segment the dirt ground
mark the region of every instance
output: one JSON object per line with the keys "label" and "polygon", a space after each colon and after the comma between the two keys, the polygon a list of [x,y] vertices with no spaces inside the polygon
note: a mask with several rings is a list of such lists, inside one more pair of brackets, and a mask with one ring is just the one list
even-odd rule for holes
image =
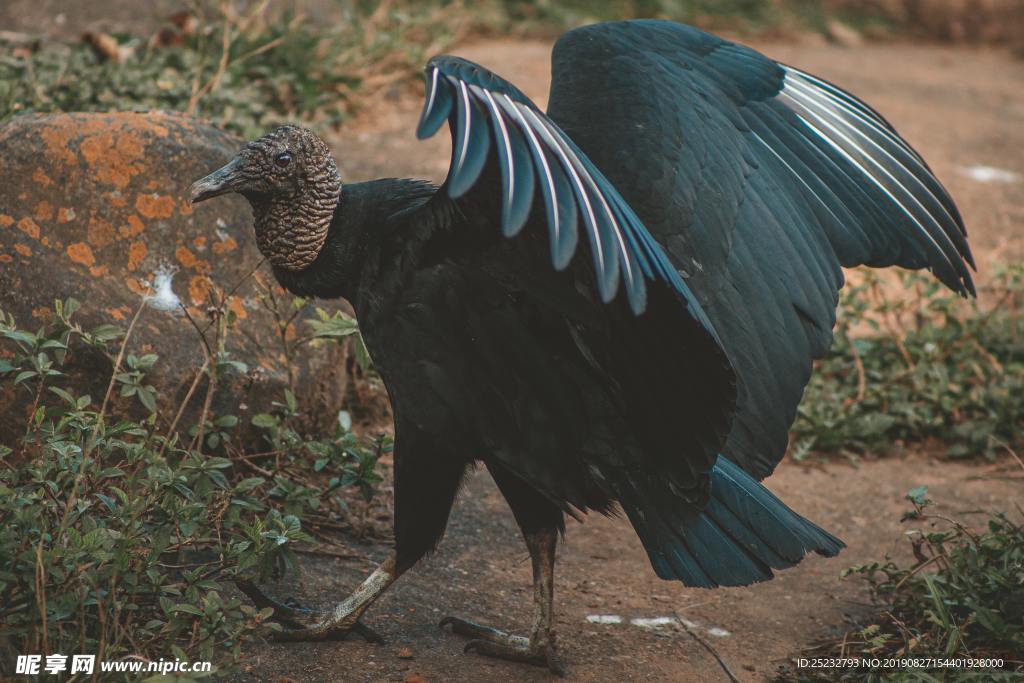
{"label": "dirt ground", "polygon": [[[1000,478],[1009,468],[939,461],[919,452],[850,464],[838,462],[819,469],[784,463],[766,484],[794,508],[844,539],[849,547],[836,559],[811,558],[768,584],[707,592],[657,580],[634,533],[625,521],[592,516],[582,525],[571,522],[557,564],[556,599],[558,638],[571,681],[721,681],[727,678],[706,649],[680,627],[636,627],[629,620],[676,616],[697,624],[692,628],[716,650],[742,681],[762,681],[790,658],[819,639],[841,633],[845,624],[868,609],[862,584],[855,579],[839,580],[845,567],[905,551],[899,515],[908,507],[903,495],[912,487],[926,484],[944,511],[955,515],[981,509],[1009,510],[1021,497],[1021,483]],[[921,151],[961,206],[979,263],[982,288],[991,264],[1024,259],[1024,64],[1000,52],[898,45],[851,49],[813,43],[754,45],[766,53],[844,85],[872,103]],[[385,636],[387,643],[272,644],[251,652],[252,678],[271,681],[538,681],[552,678],[546,671],[462,653],[463,640],[437,628],[438,620],[451,613],[524,633],[531,620],[530,562],[510,513],[485,471],[470,477],[439,550],[401,579],[368,614],[366,621]],[[398,175],[442,179],[448,167],[448,142],[443,135],[423,144],[412,136],[420,102],[402,91],[369,111],[331,140],[347,180]],[[280,596],[296,596],[309,606],[324,607],[346,595],[389,550],[386,541],[361,545],[367,561],[306,557],[303,580],[276,588]],[[539,103],[546,101],[550,44],[537,42],[493,42],[456,50],[508,77]],[[590,623],[588,616],[621,616],[622,624]]]}

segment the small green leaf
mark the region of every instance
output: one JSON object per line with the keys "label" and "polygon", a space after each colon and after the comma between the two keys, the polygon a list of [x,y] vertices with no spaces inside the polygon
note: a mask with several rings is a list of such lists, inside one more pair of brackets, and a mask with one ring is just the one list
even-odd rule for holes
{"label": "small green leaf", "polygon": [[189,614],[202,617],[203,613],[198,607],[184,603],[180,603],[173,607],[172,612]]}
{"label": "small green leaf", "polygon": [[33,370],[28,370],[20,372],[15,378],[13,383],[18,384],[32,377],[37,376],[37,372]]}
{"label": "small green leaf", "polygon": [[930,502],[927,498],[928,486],[919,486],[912,489],[907,493],[906,498],[918,506],[925,506]]}
{"label": "small green leaf", "polygon": [[103,342],[109,342],[121,337],[124,333],[122,329],[113,325],[107,324],[103,324],[93,329],[90,333],[91,336],[97,340]]}
{"label": "small green leaf", "polygon": [[254,415],[251,421],[252,425],[259,428],[268,429],[277,427],[278,423],[277,419],[273,416],[265,413]]}
{"label": "small green leaf", "polygon": [[233,415],[223,415],[216,418],[213,423],[216,426],[220,428],[234,428],[238,423],[238,417]]}
{"label": "small green leaf", "polygon": [[48,387],[48,390],[61,398],[73,408],[77,408],[77,401],[72,395],[65,390],[59,387],[51,386],[53,387]]}

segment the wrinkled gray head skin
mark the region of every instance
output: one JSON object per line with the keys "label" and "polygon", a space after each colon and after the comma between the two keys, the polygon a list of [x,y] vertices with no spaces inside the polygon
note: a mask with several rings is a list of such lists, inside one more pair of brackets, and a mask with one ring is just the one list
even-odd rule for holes
{"label": "wrinkled gray head skin", "polygon": [[329,227],[341,195],[342,183],[337,167],[326,144],[310,130],[288,125],[277,129],[261,138],[250,142],[228,164],[194,183],[190,189],[190,198],[193,203],[231,192],[244,195],[253,207],[257,246],[274,266],[293,271],[303,270],[315,261],[327,237]]}

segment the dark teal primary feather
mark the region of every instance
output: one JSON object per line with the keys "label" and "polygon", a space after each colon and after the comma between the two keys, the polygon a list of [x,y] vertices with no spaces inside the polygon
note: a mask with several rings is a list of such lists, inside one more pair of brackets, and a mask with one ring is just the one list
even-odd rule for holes
{"label": "dark teal primary feather", "polygon": [[661,481],[633,482],[622,489],[622,504],[642,541],[658,576],[664,579],[676,579],[694,587],[742,586],[772,578],[772,571],[790,567],[798,563],[811,551],[831,558],[845,546],[841,541],[791,510],[762,485],[724,457],[719,457],[711,472],[710,496],[703,509],[678,504],[671,490]]}

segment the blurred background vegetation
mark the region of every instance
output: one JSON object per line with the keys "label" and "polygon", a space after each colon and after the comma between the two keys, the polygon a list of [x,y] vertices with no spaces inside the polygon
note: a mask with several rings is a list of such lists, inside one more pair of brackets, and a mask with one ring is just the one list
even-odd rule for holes
{"label": "blurred background vegetation", "polygon": [[[138,20],[112,23],[88,19],[110,9],[111,2],[70,5],[51,1],[10,0],[0,11],[0,26],[19,29],[0,31],[0,121],[24,112],[174,109],[202,116],[223,127],[250,137],[283,120],[300,120],[317,125],[337,125],[367,100],[416,78],[426,60],[458,41],[495,34],[551,37],[570,27],[601,20],[646,17],[672,19],[738,35],[815,36],[849,45],[866,40],[917,39],[1024,47],[1024,4],[1018,0],[560,0],[420,0],[271,2],[195,0],[182,7],[180,2],[154,2],[137,12]],[[97,26],[82,35],[67,35],[64,25]],[[46,37],[35,33],[41,25],[49,28]]]}

